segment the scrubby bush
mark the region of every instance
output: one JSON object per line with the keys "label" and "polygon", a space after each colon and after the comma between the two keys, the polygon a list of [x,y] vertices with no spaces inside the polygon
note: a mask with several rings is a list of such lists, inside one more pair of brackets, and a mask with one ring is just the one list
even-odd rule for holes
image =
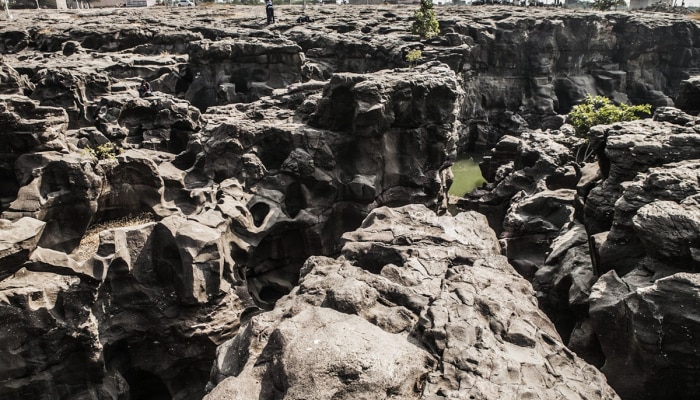
{"label": "scrubby bush", "polygon": [[414,16],[415,19],[412,26],[411,32],[420,36],[425,39],[429,39],[440,34],[438,21],[437,21],[433,7],[433,4],[431,0],[421,0],[420,9],[416,10]]}
{"label": "scrubby bush", "polygon": [[422,58],[422,54],[421,50],[417,49],[415,49],[408,51],[405,58],[407,62],[408,62],[410,67],[414,67],[418,61]]}
{"label": "scrubby bush", "polygon": [[588,133],[593,126],[640,119],[643,114],[651,115],[651,105],[647,104],[630,106],[626,104],[615,105],[611,103],[610,99],[603,96],[592,96],[588,95],[584,102],[574,107],[568,115],[568,122],[574,127],[576,136],[586,139],[585,148],[579,148],[577,155],[577,160],[583,161],[592,156],[593,151],[588,140]]}
{"label": "scrubby bush", "polygon": [[94,148],[87,147],[84,151],[85,153],[99,160],[110,160],[115,159],[117,155],[121,154],[121,149],[114,144],[110,142],[98,146]]}
{"label": "scrubby bush", "polygon": [[568,114],[569,121],[574,128],[577,136],[582,137],[586,137],[591,127],[596,125],[609,124],[617,122],[636,120],[642,118],[642,114],[651,115],[651,105],[647,104],[630,106],[626,104],[615,105],[611,103],[610,99],[603,96],[592,96],[588,95],[583,103],[573,107],[572,111]]}

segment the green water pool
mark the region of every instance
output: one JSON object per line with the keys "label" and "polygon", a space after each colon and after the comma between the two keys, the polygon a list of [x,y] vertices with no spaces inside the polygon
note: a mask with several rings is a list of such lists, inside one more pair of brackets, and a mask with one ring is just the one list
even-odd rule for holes
{"label": "green water pool", "polygon": [[452,167],[452,169],[454,176],[454,181],[449,190],[450,195],[461,197],[470,192],[475,188],[486,182],[482,175],[478,165],[481,161],[481,157],[477,155],[472,155],[470,156],[464,156],[457,159]]}

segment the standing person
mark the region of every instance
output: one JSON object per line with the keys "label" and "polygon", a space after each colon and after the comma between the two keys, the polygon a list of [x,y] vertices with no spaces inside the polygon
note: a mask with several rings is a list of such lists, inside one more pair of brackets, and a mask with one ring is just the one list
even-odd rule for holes
{"label": "standing person", "polygon": [[275,23],[274,22],[274,18],[275,20],[274,14],[273,1],[271,0],[266,0],[266,4],[267,24]]}

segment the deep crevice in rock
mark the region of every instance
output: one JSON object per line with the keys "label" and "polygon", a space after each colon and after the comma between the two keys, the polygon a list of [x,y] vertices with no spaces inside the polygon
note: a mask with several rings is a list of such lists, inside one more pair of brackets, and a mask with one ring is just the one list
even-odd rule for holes
{"label": "deep crevice in rock", "polygon": [[259,202],[250,207],[249,210],[253,219],[255,226],[260,227],[269,213],[270,211],[270,207],[267,203],[263,202]]}

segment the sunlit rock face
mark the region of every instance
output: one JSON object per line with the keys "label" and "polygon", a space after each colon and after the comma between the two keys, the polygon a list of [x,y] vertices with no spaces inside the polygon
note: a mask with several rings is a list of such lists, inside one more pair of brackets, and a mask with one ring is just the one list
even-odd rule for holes
{"label": "sunlit rock face", "polygon": [[237,336],[219,347],[207,399],[248,397],[270,399],[283,395],[292,399],[371,398],[379,393],[394,399],[463,397],[468,398],[519,398],[535,395],[545,399],[575,396],[603,399],[618,399],[601,373],[565,348],[554,328],[537,307],[530,284],[517,274],[501,254],[495,235],[482,215],[475,213],[438,217],[424,206],[384,207],[373,210],[359,229],[345,234],[342,256],[338,258],[312,257],[304,265],[298,288],[279,300],[272,311],[253,317]]}

